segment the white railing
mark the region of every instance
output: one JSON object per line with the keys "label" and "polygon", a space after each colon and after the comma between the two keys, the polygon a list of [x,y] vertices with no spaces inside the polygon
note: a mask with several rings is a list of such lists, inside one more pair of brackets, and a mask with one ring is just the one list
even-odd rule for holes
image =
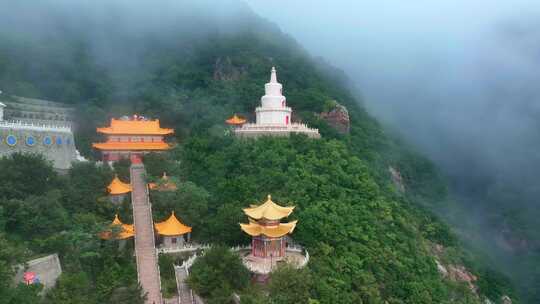
{"label": "white railing", "polygon": [[158,253],[164,254],[173,253],[177,253],[195,251],[203,249],[207,249],[211,247],[209,244],[186,243],[185,243],[183,245],[172,247],[167,247],[163,246],[159,248],[158,249]]}
{"label": "white railing", "polygon": [[0,121],[0,128],[12,128],[29,130],[38,131],[48,131],[59,132],[72,133],[71,125],[67,125],[58,124],[60,125],[51,124],[47,124],[35,123],[20,121]]}
{"label": "white railing", "polygon": [[[286,254],[284,257],[271,259],[268,262],[268,259],[250,259],[253,257],[250,255],[242,257],[243,264],[252,272],[259,273],[269,273],[276,267],[278,262],[281,261],[287,262],[291,264],[295,267],[299,269],[305,267],[308,263],[310,259],[309,252],[303,247],[299,245],[290,245],[286,247],[285,252],[294,253],[297,255],[295,259],[291,259],[290,260],[291,256]],[[251,249],[251,246],[237,246],[231,248],[232,251],[249,250]],[[301,260],[298,258],[301,256]]]}
{"label": "white railing", "polygon": [[194,262],[199,256],[198,254],[195,254],[191,256],[191,257],[186,260],[184,260],[180,266],[176,265],[173,267],[178,268],[183,268],[190,269]]}
{"label": "white railing", "polygon": [[281,133],[285,134],[290,133],[302,133],[309,134],[315,136],[319,136],[318,129],[310,128],[305,124],[293,123],[288,125],[276,124],[261,124],[247,123],[238,128],[234,129],[234,133],[255,133],[264,132]]}
{"label": "white railing", "polygon": [[298,268],[302,268],[306,266],[308,263],[310,259],[309,253],[306,249],[305,251],[304,259],[298,266]]}
{"label": "white railing", "polygon": [[237,246],[229,248],[232,250],[230,251],[250,250],[251,250],[251,246],[249,245],[245,245],[241,246]]}

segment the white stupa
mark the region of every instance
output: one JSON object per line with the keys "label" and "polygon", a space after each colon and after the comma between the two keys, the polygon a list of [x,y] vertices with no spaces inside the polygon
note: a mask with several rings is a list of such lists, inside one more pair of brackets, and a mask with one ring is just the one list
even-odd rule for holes
{"label": "white stupa", "polygon": [[282,84],[278,83],[276,70],[273,66],[271,73],[270,82],[265,85],[265,94],[261,99],[261,106],[256,108],[256,122],[244,124],[234,129],[234,133],[238,136],[243,137],[253,137],[266,135],[275,136],[288,136],[292,133],[300,133],[305,134],[309,137],[314,138],[321,138],[318,129],[309,128],[306,124],[294,123],[291,121],[292,109],[286,105],[286,98],[282,93]]}

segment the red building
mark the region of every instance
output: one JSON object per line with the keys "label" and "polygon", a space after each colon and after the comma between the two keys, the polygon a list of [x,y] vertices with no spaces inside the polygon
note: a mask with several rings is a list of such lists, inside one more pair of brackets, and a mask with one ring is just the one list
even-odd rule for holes
{"label": "red building", "polygon": [[171,146],[165,142],[165,136],[173,134],[175,130],[171,129],[161,128],[159,120],[150,120],[136,116],[123,119],[112,119],[109,127],[97,128],[97,132],[106,135],[106,141],[102,143],[94,143],[93,147],[101,151],[103,157],[103,161],[112,162],[125,158],[131,159],[135,163],[140,162],[142,155],[151,152],[157,152],[169,150]]}
{"label": "red building", "polygon": [[293,232],[296,225],[297,221],[293,221],[288,223],[281,223],[281,219],[288,217],[293,211],[294,207],[283,207],[274,203],[269,195],[267,201],[261,205],[243,209],[244,213],[249,217],[249,224],[240,224],[242,230],[252,237],[251,256],[264,259],[268,258],[279,259],[285,256],[287,246],[285,236]]}

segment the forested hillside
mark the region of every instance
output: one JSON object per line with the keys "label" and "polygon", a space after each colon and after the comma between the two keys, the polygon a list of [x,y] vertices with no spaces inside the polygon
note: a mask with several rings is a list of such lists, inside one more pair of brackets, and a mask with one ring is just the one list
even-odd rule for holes
{"label": "forested hillside", "polygon": [[[241,209],[271,193],[277,201],[295,204],[299,223],[293,237],[310,251],[311,260],[303,276],[312,278],[292,289],[273,287],[270,297],[263,296],[252,286],[230,286],[248,303],[296,303],[310,299],[322,303],[481,303],[487,296],[496,303],[505,294],[518,301],[510,282],[477,259],[464,252],[448,227],[425,208],[426,204],[448,204],[445,183],[430,162],[384,131],[348,90],[345,76],[320,60],[313,59],[302,48],[272,25],[254,15],[244,6],[231,1],[224,11],[200,4],[190,5],[166,1],[151,8],[118,2],[82,5],[66,4],[60,8],[45,1],[36,6],[32,1],[20,1],[13,5],[11,14],[0,18],[0,86],[4,93],[66,102],[76,106],[78,113],[76,137],[79,150],[92,161],[97,159],[89,144],[98,139],[94,128],[106,124],[111,117],[135,113],[160,119],[163,126],[175,128],[175,150],[163,156],[150,155],[145,161],[150,178],[157,178],[164,169],[179,182],[179,190],[171,195],[155,196],[155,218],[161,218],[173,209],[192,227],[196,241],[230,246],[249,242],[237,225],[243,220]],[[113,169],[88,163],[76,164],[67,176],[59,176],[40,157],[17,155],[0,161],[0,303],[33,303],[37,301],[31,287],[10,285],[10,265],[44,254],[59,252],[65,270],[57,287],[44,298],[44,303],[139,303],[132,248],[118,250],[115,242],[98,240],[97,234],[111,221],[116,210],[126,222],[132,220],[128,201],[118,211],[104,201],[106,186],[115,172],[126,178],[126,164],[120,163]],[[276,66],[288,103],[295,111],[295,119],[319,128],[323,139],[313,140],[298,136],[243,141],[233,138],[223,121],[235,112],[249,117],[258,103],[272,66]],[[334,100],[348,108],[351,124],[350,134],[342,135],[317,116],[327,110]],[[439,273],[437,261],[446,266],[463,265],[478,278],[472,291],[468,283]],[[392,183],[389,167],[397,169],[403,178],[404,193]],[[224,303],[223,294],[208,292],[209,303]],[[36,18],[46,12],[51,18]]]}

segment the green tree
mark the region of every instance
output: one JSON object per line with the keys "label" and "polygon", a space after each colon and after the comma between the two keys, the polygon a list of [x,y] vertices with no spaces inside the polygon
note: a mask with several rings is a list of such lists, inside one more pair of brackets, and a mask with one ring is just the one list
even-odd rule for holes
{"label": "green tree", "polygon": [[215,303],[229,303],[227,302],[219,302],[230,298],[233,291],[238,291],[246,288],[249,282],[250,275],[248,270],[243,264],[238,254],[231,251],[228,247],[222,246],[217,246],[206,250],[203,256],[199,257],[192,266],[190,275],[188,279],[188,284],[195,292],[203,297],[207,298]]}
{"label": "green tree", "polygon": [[269,286],[268,286],[270,298],[272,303],[281,304],[302,304],[300,303],[308,304],[310,297],[310,290],[312,282],[311,275],[308,269],[297,269],[289,265],[284,265],[279,267],[271,273]]}
{"label": "green tree", "polygon": [[59,186],[60,181],[50,162],[46,161],[42,155],[36,154],[28,154],[14,153],[9,156],[0,158],[0,197],[8,199],[23,199],[30,195],[41,195],[54,188]]}

